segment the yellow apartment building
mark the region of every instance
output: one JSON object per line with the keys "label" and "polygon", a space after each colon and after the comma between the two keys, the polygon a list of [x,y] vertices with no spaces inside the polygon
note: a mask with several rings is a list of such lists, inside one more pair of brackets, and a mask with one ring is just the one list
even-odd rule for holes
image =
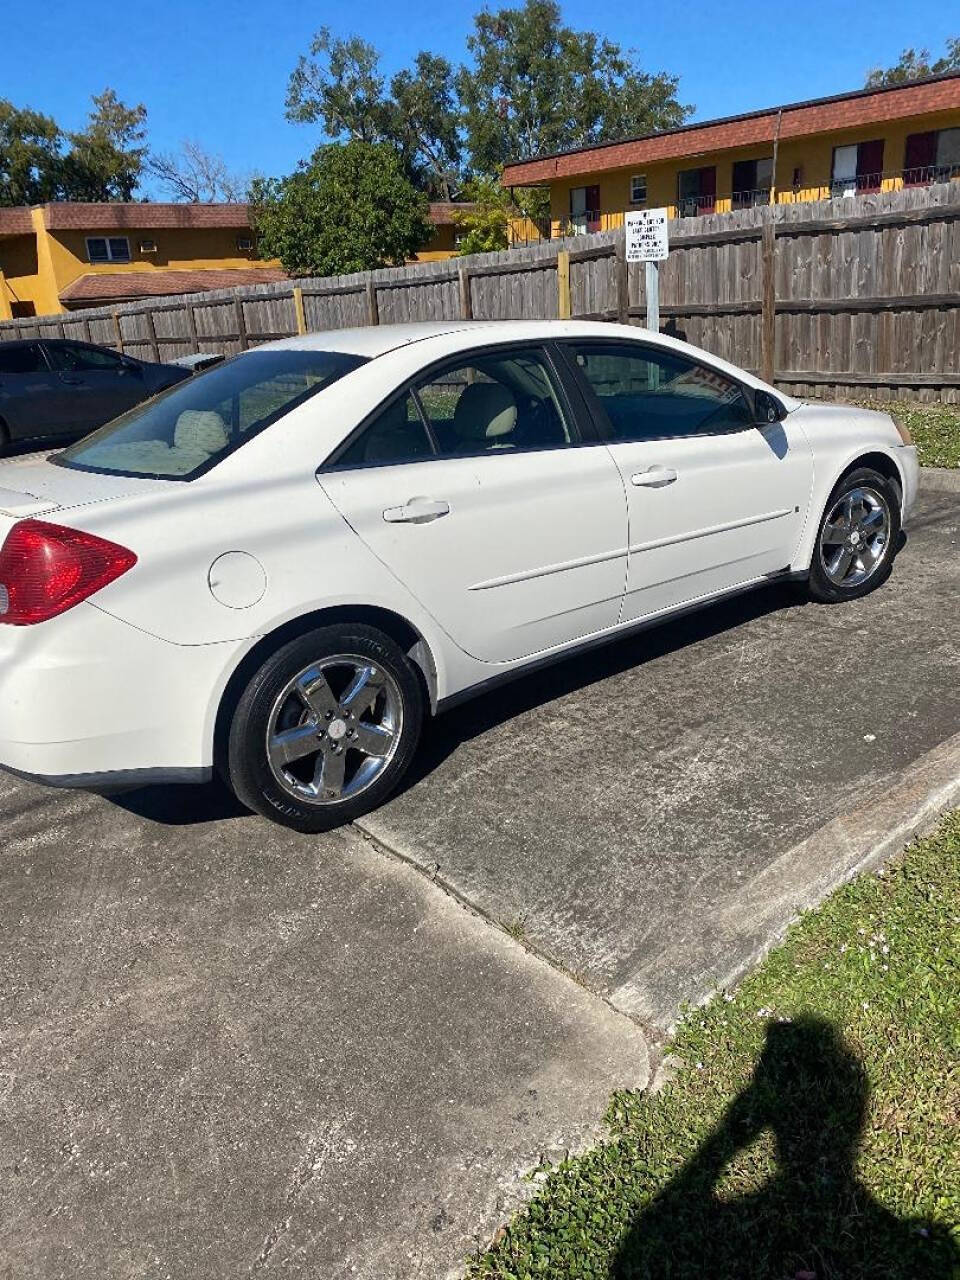
{"label": "yellow apartment building", "polygon": [[[505,167],[502,183],[509,187],[546,186],[550,192],[550,225],[539,230],[542,235],[582,234],[620,226],[626,210],[666,206],[671,217],[724,212],[752,205],[817,200],[839,195],[856,195],[960,178],[960,73],[955,72],[888,88],[859,91],[722,118],[645,136],[519,161]],[[530,239],[530,223],[518,222],[513,232],[516,240]]]}
{"label": "yellow apartment building", "polygon": [[26,208],[0,208],[0,319],[59,313],[66,310],[128,302],[145,297],[275,281],[285,275],[277,263],[259,261],[246,204],[62,203]]}
{"label": "yellow apartment building", "polygon": [[433,261],[449,259],[457,254],[459,241],[462,233],[456,215],[470,212],[475,206],[469,202],[431,202],[429,206],[428,220],[433,228],[433,234],[427,245],[414,255],[413,261]]}
{"label": "yellow apartment building", "polygon": [[[259,259],[247,204],[100,203],[62,203],[31,207],[0,208],[0,321],[90,307],[115,305],[150,297],[273,282],[286,276],[278,262]],[[455,212],[472,206],[434,202],[428,212],[434,235],[415,260],[434,260],[452,257],[456,252]]]}

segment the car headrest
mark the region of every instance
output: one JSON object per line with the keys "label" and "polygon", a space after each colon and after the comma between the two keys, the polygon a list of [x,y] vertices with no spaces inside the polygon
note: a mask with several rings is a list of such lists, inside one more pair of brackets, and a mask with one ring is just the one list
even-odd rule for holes
{"label": "car headrest", "polygon": [[453,422],[454,431],[461,440],[480,441],[497,439],[509,435],[515,428],[517,417],[517,406],[514,396],[508,388],[498,383],[478,382],[467,385],[457,402]]}
{"label": "car headrest", "polygon": [[210,410],[184,410],[178,417],[174,434],[174,448],[200,452],[211,456],[225,449],[230,441],[226,427],[218,412]]}

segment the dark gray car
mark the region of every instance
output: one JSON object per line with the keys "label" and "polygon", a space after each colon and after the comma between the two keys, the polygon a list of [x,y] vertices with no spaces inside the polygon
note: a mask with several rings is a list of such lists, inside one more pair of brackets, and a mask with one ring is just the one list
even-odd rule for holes
{"label": "dark gray car", "polygon": [[0,343],[0,451],[11,442],[82,436],[168,386],[190,377],[190,370],[170,365],[145,362],[94,344],[58,339],[32,339]]}

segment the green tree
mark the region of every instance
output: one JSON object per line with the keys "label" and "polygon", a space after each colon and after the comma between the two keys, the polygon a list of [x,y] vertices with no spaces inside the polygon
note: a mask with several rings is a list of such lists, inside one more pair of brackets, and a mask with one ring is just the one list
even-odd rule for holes
{"label": "green tree", "polygon": [[508,227],[510,222],[519,219],[530,219],[542,229],[545,220],[549,218],[549,194],[545,189],[535,188],[510,190],[503,187],[496,178],[478,177],[467,182],[464,191],[464,198],[472,203],[472,209],[455,213],[455,221],[462,232],[457,251],[462,255],[495,251],[509,247]]}
{"label": "green tree", "polygon": [[93,105],[85,130],[68,135],[72,147],[61,163],[61,199],[79,201],[129,202],[142,174],[147,153],[145,134],[146,108],[141,104],[129,108],[119,100],[114,90],[108,88],[92,98]]}
{"label": "green tree", "polygon": [[463,110],[467,145],[474,171],[495,175],[509,160],[597,143],[632,134],[645,133],[681,125],[691,111],[677,100],[678,79],[663,72],[653,75],[639,69],[634,53],[591,31],[576,31],[562,24],[559,5],[553,0],[527,0],[523,7],[480,12],[474,19],[475,28],[467,42],[474,65],[462,67],[456,81]]}
{"label": "green tree", "polygon": [[403,263],[428,240],[432,230],[426,220],[427,200],[408,180],[394,146],[354,140],[321,146],[307,164],[285,179],[255,180],[250,193],[261,255],[279,258],[285,269],[295,275],[326,275],[354,272]]}
{"label": "green tree", "polygon": [[333,139],[354,139],[375,143],[383,139],[389,113],[384,98],[384,78],[379,72],[380,55],[374,46],[356,35],[343,39],[334,37],[328,28],[323,27],[313,36],[308,56],[301,56],[290,78],[286,101],[286,118],[299,123],[321,123],[326,135]]}
{"label": "green tree", "polygon": [[385,140],[394,141],[400,146],[416,184],[438,199],[451,200],[460,185],[462,150],[460,131],[460,114],[453,69],[450,63],[441,56],[422,51],[416,57],[413,70],[402,70],[391,79]]}
{"label": "green tree", "polygon": [[947,39],[945,53],[939,59],[932,60],[930,51],[925,48],[906,48],[901,52],[898,62],[889,68],[875,68],[870,71],[865,82],[865,88],[877,88],[904,83],[913,80],[960,69],[960,37]]}
{"label": "green tree", "polygon": [[399,72],[392,78],[388,94],[377,48],[358,36],[336,38],[324,27],[313,38],[308,56],[301,57],[290,79],[286,102],[287,118],[299,123],[320,123],[326,135],[332,139],[390,143],[400,150],[410,181],[438,198],[450,199],[458,181],[461,155],[459,116],[453,69],[445,58],[425,52],[418,53],[412,69]]}
{"label": "green tree", "polygon": [[62,139],[61,130],[52,118],[27,108],[18,108],[7,100],[0,99],[0,206],[39,204],[57,197]]}

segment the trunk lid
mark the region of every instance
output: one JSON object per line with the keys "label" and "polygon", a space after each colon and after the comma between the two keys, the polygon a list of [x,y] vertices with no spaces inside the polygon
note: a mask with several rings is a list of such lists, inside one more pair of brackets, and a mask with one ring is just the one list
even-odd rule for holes
{"label": "trunk lid", "polygon": [[168,482],[80,471],[54,465],[49,459],[50,454],[35,454],[11,459],[0,459],[0,541],[19,519],[49,517],[51,513],[84,506],[130,495],[169,489]]}

